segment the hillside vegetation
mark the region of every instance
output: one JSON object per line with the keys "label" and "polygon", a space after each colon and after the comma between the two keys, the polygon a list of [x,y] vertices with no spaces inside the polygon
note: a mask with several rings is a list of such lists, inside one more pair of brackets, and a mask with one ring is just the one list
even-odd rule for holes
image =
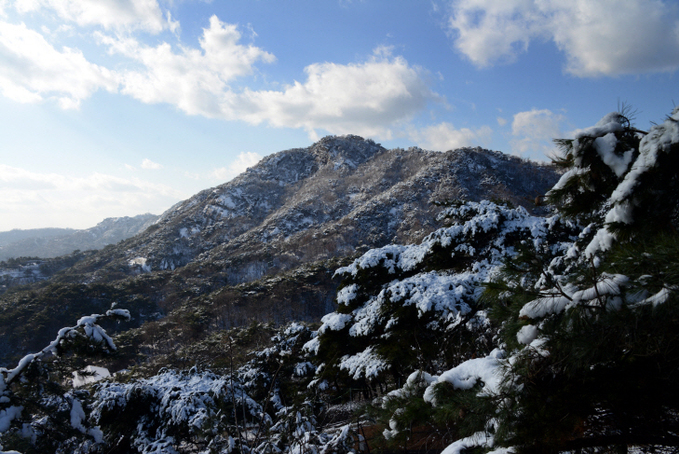
{"label": "hillside vegetation", "polygon": [[[23,357],[15,367],[0,369],[0,448],[25,453],[207,453],[272,454],[418,451],[456,453],[631,452],[677,452],[679,448],[679,298],[679,108],[648,132],[635,129],[625,112],[608,114],[594,126],[578,132],[573,140],[559,140],[562,176],[545,197],[552,211],[544,217],[504,201],[450,201],[441,207],[437,220],[444,225],[413,244],[385,244],[336,265],[334,275],[342,281],[336,292],[336,306],[316,327],[296,322],[280,326],[261,324],[213,331],[183,350],[188,367],[136,368],[82,387],[72,388],[69,373],[90,363],[115,364],[136,334],[134,328],[111,338],[99,325],[109,319],[129,319],[130,313],[117,307],[79,320],[75,326],[62,329],[44,351]],[[206,301],[203,312],[191,311],[194,317],[214,318]]]}
{"label": "hillside vegetation", "polygon": [[[52,341],[53,332],[84,314],[104,311],[114,302],[129,309],[133,320],[114,329],[142,328],[128,338],[135,350],[144,349],[147,358],[170,355],[173,365],[186,364],[175,352],[181,346],[228,328],[256,322],[317,321],[333,308],[339,279],[333,277],[335,269],[345,265],[365,251],[392,243],[414,244],[444,224],[436,216],[441,203],[457,198],[475,201],[486,199],[505,200],[539,213],[543,208],[534,206],[535,196],[543,194],[559,179],[555,168],[476,147],[437,152],[417,148],[388,150],[372,141],[353,136],[327,136],[309,147],[282,151],[267,157],[230,182],[203,191],[167,210],[153,225],[137,235],[97,251],[78,252],[62,258],[13,260],[0,265],[0,346],[0,364],[8,364]],[[138,361],[129,358],[128,365]]]}

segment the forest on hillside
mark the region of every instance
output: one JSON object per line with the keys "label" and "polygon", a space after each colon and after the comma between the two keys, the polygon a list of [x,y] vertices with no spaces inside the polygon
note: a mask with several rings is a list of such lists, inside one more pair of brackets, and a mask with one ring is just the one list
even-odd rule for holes
{"label": "forest on hillside", "polygon": [[[679,108],[648,131],[636,129],[629,109],[605,115],[596,125],[577,132],[573,139],[559,139],[555,163],[564,173],[543,201],[552,209],[548,216],[537,216],[503,201],[453,201],[441,207],[440,218],[447,223],[415,245],[392,245],[370,250],[334,273],[343,279],[336,297],[337,309],[323,317],[319,327],[294,322],[284,326],[258,325],[225,331],[200,347],[228,353],[219,363],[203,362],[189,369],[125,370],[106,378],[85,365],[114,360],[125,332],[111,338],[101,326],[105,320],[130,318],[123,306],[79,319],[74,326],[62,328],[42,351],[27,355],[15,365],[0,368],[0,453],[163,453],[314,454],[409,451],[454,453],[631,452],[679,452],[679,258]],[[246,357],[236,354],[246,344],[250,351]]]}

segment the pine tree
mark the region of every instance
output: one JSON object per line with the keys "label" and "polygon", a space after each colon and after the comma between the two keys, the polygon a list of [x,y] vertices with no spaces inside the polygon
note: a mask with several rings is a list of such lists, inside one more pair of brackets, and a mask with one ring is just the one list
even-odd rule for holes
{"label": "pine tree", "polygon": [[562,153],[553,158],[554,164],[566,172],[554,188],[549,191],[547,201],[558,208],[563,215],[593,221],[600,215],[613,191],[619,183],[631,164],[639,156],[639,144],[642,132],[633,127],[626,108],[623,113],[613,112],[603,117],[595,126],[578,132],[574,139],[556,139],[555,142]]}
{"label": "pine tree", "polygon": [[106,314],[95,314],[80,318],[75,326],[60,329],[55,339],[40,352],[25,355],[12,370],[0,366],[0,451],[4,446],[20,449],[22,453],[69,452],[96,453],[102,450],[103,433],[98,427],[89,425],[85,412],[89,398],[89,393],[68,388],[71,361],[79,355],[90,356],[96,352],[110,354],[116,350],[116,346],[99,323],[105,319],[130,320],[129,310],[111,308]]}
{"label": "pine tree", "polygon": [[519,281],[514,271],[527,268],[525,262],[508,261],[503,280],[494,285],[504,291],[494,293],[495,315],[503,324],[507,345],[515,348],[505,377],[495,442],[524,452],[607,451],[626,452],[629,445],[642,450],[679,446],[679,391],[674,383],[679,373],[679,313],[678,244],[676,219],[679,169],[679,109],[671,117],[645,134],[635,129],[623,114],[609,114],[594,127],[579,133],[574,140],[558,141],[564,152],[558,161],[567,171],[547,197],[561,213],[587,226],[567,254],[553,262],[535,260]]}
{"label": "pine tree", "polygon": [[405,386],[385,398],[389,428],[384,435],[394,439],[407,434],[408,425],[429,423],[455,437],[445,452],[575,452],[626,452],[630,446],[639,452],[676,450],[679,445],[679,389],[674,384],[679,373],[679,314],[677,291],[679,287],[679,236],[676,229],[677,196],[676,181],[679,170],[676,164],[679,140],[679,108],[666,121],[645,133],[634,128],[625,113],[608,114],[594,127],[579,132],[573,140],[557,140],[563,153],[556,162],[564,168],[564,175],[547,196],[558,213],[545,221],[548,226],[562,225],[535,241],[498,241],[497,231],[489,231],[489,243],[511,244],[514,251],[503,256],[504,263],[488,276],[494,280],[482,284],[487,289],[477,304],[487,308],[494,325],[500,327],[494,350],[488,356],[469,359],[438,375],[413,373]]}

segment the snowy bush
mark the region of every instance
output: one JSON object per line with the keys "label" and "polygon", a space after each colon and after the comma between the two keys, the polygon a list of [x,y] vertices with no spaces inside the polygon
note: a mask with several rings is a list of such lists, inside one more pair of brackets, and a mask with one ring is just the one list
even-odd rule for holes
{"label": "snowy bush", "polygon": [[484,304],[480,300],[484,287],[498,271],[506,259],[515,256],[527,245],[552,256],[566,251],[575,237],[576,225],[557,216],[547,218],[532,216],[523,207],[512,208],[487,201],[463,203],[447,209],[442,215],[455,220],[453,225],[434,232],[416,246],[388,246],[370,251],[336,273],[345,278],[344,287],[338,292],[338,311],[325,316],[318,336],[308,343],[306,348],[317,353],[323,364],[318,377],[336,381],[339,375],[352,380],[354,386],[365,383],[371,386],[390,380],[403,380],[416,368],[435,374],[472,356],[491,352],[493,334]]}
{"label": "snowy bush", "polygon": [[95,385],[90,404],[89,421],[102,429],[106,445],[121,452],[158,453],[183,453],[187,452],[218,453],[240,452],[268,454],[310,452],[343,453],[353,449],[353,431],[335,429],[325,430],[317,424],[317,417],[324,405],[312,395],[306,395],[307,386],[316,368],[302,348],[313,334],[307,326],[295,322],[283,327],[273,337],[271,346],[251,352],[252,359],[238,369],[222,374],[194,369],[187,371],[163,370],[151,377],[136,379],[123,383],[110,381]]}
{"label": "snowy bush", "polygon": [[48,452],[60,449],[69,449],[73,452],[98,452],[104,436],[99,428],[88,424],[84,407],[88,394],[63,387],[64,377],[59,372],[63,355],[69,351],[90,351],[97,350],[109,353],[116,350],[116,346],[103,328],[97,324],[102,319],[130,319],[128,310],[111,308],[106,314],[95,314],[80,318],[75,326],[60,329],[55,339],[46,347],[39,352],[25,355],[12,370],[0,366],[0,443],[21,446],[31,452]]}
{"label": "snowy bush", "polygon": [[118,445],[125,443],[142,453],[167,452],[177,452],[176,447],[182,442],[189,442],[201,447],[208,452],[218,452],[241,441],[248,427],[258,425],[265,416],[260,405],[247,395],[240,382],[231,377],[196,371],[180,372],[167,370],[147,379],[141,379],[126,383],[109,382],[97,385],[94,397],[93,410],[90,416],[93,421],[113,433],[123,435],[127,440],[117,440]]}

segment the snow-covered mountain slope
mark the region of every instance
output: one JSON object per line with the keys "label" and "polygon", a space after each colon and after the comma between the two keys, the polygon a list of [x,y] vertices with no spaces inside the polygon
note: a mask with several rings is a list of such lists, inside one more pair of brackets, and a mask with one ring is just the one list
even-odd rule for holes
{"label": "snow-covered mountain slope", "polygon": [[[228,183],[201,192],[171,208],[142,233],[101,250],[74,257],[75,265],[65,268],[59,264],[39,263],[38,272],[49,267],[52,277],[29,288],[5,292],[0,299],[0,343],[5,342],[7,358],[36,348],[45,340],[16,327],[16,320],[33,320],[46,326],[45,334],[82,314],[98,312],[115,302],[131,310],[134,326],[143,325],[137,337],[151,355],[173,354],[178,343],[192,342],[192,336],[256,321],[282,323],[292,320],[316,321],[333,309],[339,278],[333,278],[334,271],[370,249],[392,244],[415,244],[447,222],[436,217],[446,202],[457,200],[505,200],[539,214],[544,208],[535,206],[534,199],[552,187],[559,177],[554,168],[479,148],[437,152],[413,148],[388,150],[373,142],[356,136],[326,137],[308,148],[292,149],[272,155]],[[21,270],[21,278],[34,278],[35,265]],[[0,284],[9,286],[18,279],[9,274]]]}
{"label": "snow-covered mountain slope", "polygon": [[145,214],[132,217],[107,218],[92,228],[80,230],[64,229],[46,229],[14,230],[7,232],[0,232],[0,261],[20,257],[30,257],[51,258],[65,255],[77,250],[83,250],[100,249],[110,244],[114,244],[137,234],[143,231],[157,220],[158,216],[150,214]]}
{"label": "snow-covered mountain slope", "polygon": [[466,148],[441,153],[414,148],[388,150],[370,140],[349,136],[327,136],[309,147],[283,151],[269,156],[230,182],[201,192],[169,209],[151,228],[130,240],[100,253],[97,260],[81,264],[80,273],[108,266],[134,274],[162,270],[173,270],[191,263],[220,271],[230,285],[250,281],[310,262],[355,253],[357,249],[377,247],[393,242],[408,243],[419,240],[441,225],[436,219],[437,204],[458,199],[470,200],[501,199],[533,209],[536,196],[542,195],[559,178],[552,168],[479,148]]}

